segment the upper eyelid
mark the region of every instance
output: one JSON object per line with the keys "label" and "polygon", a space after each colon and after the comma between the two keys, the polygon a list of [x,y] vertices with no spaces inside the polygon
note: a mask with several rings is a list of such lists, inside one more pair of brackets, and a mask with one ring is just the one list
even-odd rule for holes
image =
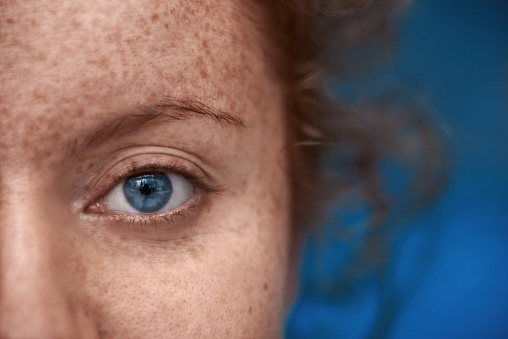
{"label": "upper eyelid", "polygon": [[[112,167],[113,168],[121,167],[121,172],[128,172],[129,166],[133,166],[133,160],[127,160],[129,159],[133,159],[140,163],[139,158],[145,157],[150,158],[152,164],[155,157],[170,157],[174,159],[172,162],[174,163],[178,162],[185,167],[195,167],[206,176],[216,180],[220,180],[217,174],[199,158],[192,154],[175,149],[159,146],[141,146],[137,147],[131,147],[124,151],[117,152],[101,164],[101,167],[96,175],[97,181],[103,172],[111,172]],[[127,162],[120,167],[121,162]],[[91,183],[93,185],[93,178]]]}
{"label": "upper eyelid", "polygon": [[131,163],[125,167],[123,171],[112,176],[113,180],[108,180],[111,182],[106,187],[110,188],[103,188],[99,194],[104,195],[117,185],[134,175],[149,172],[156,172],[173,173],[181,175],[190,180],[195,184],[200,184],[200,180],[207,177],[183,168],[188,166],[182,166],[182,162],[176,160],[165,164],[158,161],[148,162],[144,162],[141,164],[137,164]]}

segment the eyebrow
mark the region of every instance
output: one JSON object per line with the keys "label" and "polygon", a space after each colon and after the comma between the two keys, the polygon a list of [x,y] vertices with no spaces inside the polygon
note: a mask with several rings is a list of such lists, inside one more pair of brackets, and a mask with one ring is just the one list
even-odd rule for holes
{"label": "eyebrow", "polygon": [[210,119],[219,124],[222,128],[233,127],[236,129],[246,128],[246,123],[240,118],[224,111],[210,106],[196,100],[181,100],[169,98],[162,102],[154,105],[136,107],[134,112],[113,119],[102,124],[101,128],[91,133],[73,140],[65,145],[65,151],[67,158],[77,157],[86,149],[94,148],[107,142],[112,139],[122,137],[130,134],[149,124],[157,124],[165,122],[188,120],[202,117]]}

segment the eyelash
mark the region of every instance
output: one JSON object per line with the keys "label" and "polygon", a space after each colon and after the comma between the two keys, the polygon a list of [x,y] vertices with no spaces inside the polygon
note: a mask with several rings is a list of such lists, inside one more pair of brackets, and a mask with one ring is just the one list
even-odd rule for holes
{"label": "eyelash", "polygon": [[[193,214],[191,210],[198,207],[202,204],[202,199],[214,194],[222,194],[227,188],[223,186],[209,184],[205,182],[206,175],[190,169],[188,165],[182,160],[172,160],[170,164],[160,161],[149,161],[142,163],[131,163],[120,172],[113,177],[112,183],[108,185],[108,188],[102,191],[98,199],[84,210],[89,214],[101,215],[101,217],[106,217],[115,222],[121,223],[130,228],[141,228],[139,229],[151,228],[158,229],[160,225],[173,226],[182,220],[189,219]],[[131,176],[142,174],[148,172],[156,172],[171,173],[179,175],[190,181],[196,190],[193,196],[184,205],[173,210],[158,213],[144,214],[140,214],[111,211],[99,212],[92,212],[89,210],[98,204],[110,190]]]}

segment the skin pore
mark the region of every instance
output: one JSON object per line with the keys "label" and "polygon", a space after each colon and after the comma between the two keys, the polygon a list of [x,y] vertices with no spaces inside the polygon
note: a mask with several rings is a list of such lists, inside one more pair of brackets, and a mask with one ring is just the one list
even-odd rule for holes
{"label": "skin pore", "polygon": [[[5,338],[275,338],[280,337],[287,300],[289,256],[290,204],[285,143],[283,92],[265,57],[263,42],[245,4],[236,0],[209,1],[39,0],[0,1],[0,268],[0,337]],[[193,184],[192,196],[180,206],[165,212],[143,214],[109,210],[105,195],[132,175],[147,172],[177,173]]]}

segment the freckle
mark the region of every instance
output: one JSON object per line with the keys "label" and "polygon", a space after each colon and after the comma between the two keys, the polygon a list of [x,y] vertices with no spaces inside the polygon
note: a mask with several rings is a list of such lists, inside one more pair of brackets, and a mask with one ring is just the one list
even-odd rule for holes
{"label": "freckle", "polygon": [[252,307],[249,307],[249,313],[252,314]]}
{"label": "freckle", "polygon": [[204,64],[204,60],[202,56],[199,56],[196,61],[196,65],[199,67],[203,67],[205,63]]}
{"label": "freckle", "polygon": [[266,290],[268,289],[268,287],[267,283],[264,283],[263,285],[263,289]]}
{"label": "freckle", "polygon": [[159,19],[159,15],[157,14],[153,14],[151,18],[153,22],[157,21]]}
{"label": "freckle", "polygon": [[76,117],[82,117],[84,114],[84,110],[82,109],[78,109],[76,112]]}
{"label": "freckle", "polygon": [[76,20],[72,20],[72,22],[71,22],[74,29],[79,29],[81,26],[81,22],[80,22]]}
{"label": "freckle", "polygon": [[203,79],[207,79],[208,77],[208,75],[206,71],[205,70],[201,70],[200,72],[201,76]]}
{"label": "freckle", "polygon": [[38,90],[34,90],[33,95],[34,99],[35,99],[44,103],[48,102],[46,95],[42,93]]}
{"label": "freckle", "polygon": [[39,149],[35,154],[37,158],[42,159],[46,159],[50,157],[51,157],[52,153],[48,150],[44,151],[42,151]]}
{"label": "freckle", "polygon": [[222,88],[218,88],[217,91],[218,97],[221,98],[226,97],[226,93],[225,92]]}
{"label": "freckle", "polygon": [[89,170],[95,165],[92,161],[89,165],[88,163],[87,170]]}
{"label": "freckle", "polygon": [[114,43],[118,43],[116,42],[120,41],[120,34],[116,32],[116,33],[109,34],[106,39],[109,42]]}
{"label": "freckle", "polygon": [[110,73],[110,79],[116,79],[117,77],[117,72],[116,72],[112,70]]}
{"label": "freckle", "polygon": [[54,140],[53,141],[57,140],[61,137],[61,133],[58,131],[54,131],[50,137],[50,140]]}
{"label": "freckle", "polygon": [[7,21],[8,24],[13,24],[15,22],[12,18],[8,18]]}
{"label": "freckle", "polygon": [[47,56],[46,53],[42,52],[41,52],[39,53],[38,53],[37,57],[38,61],[45,61],[47,60]]}

